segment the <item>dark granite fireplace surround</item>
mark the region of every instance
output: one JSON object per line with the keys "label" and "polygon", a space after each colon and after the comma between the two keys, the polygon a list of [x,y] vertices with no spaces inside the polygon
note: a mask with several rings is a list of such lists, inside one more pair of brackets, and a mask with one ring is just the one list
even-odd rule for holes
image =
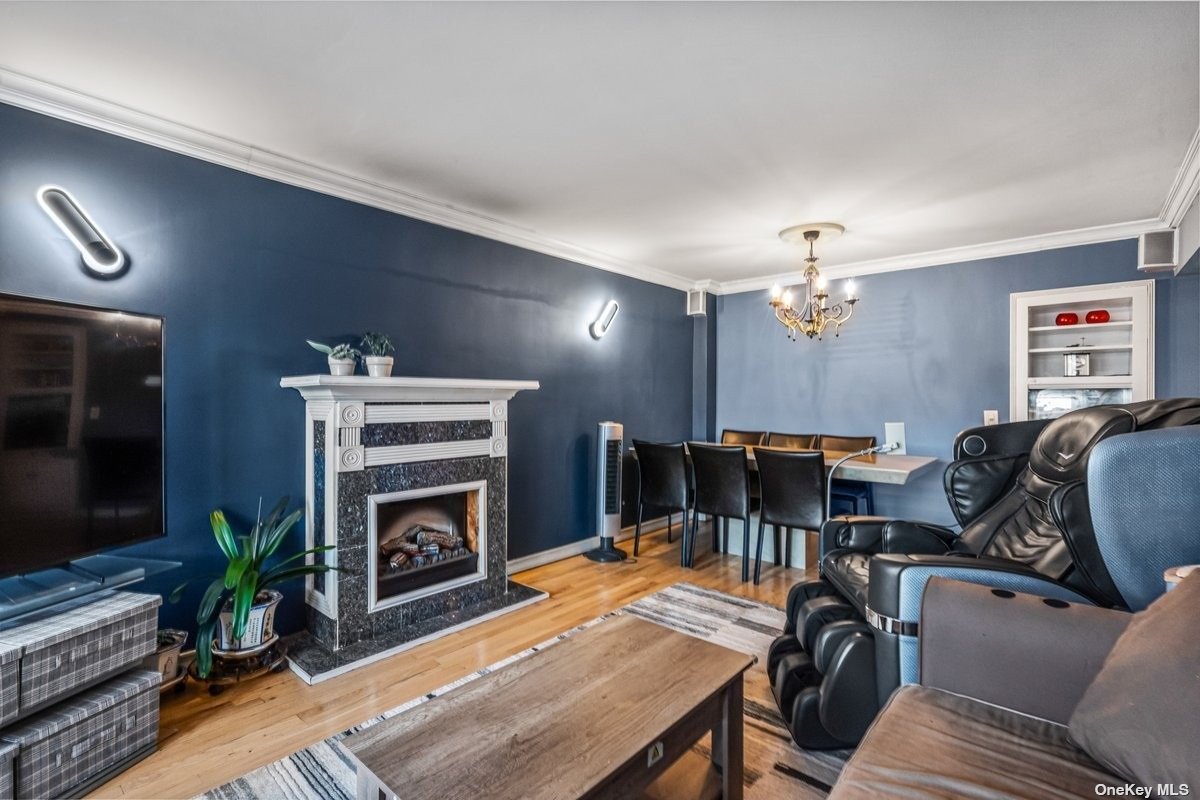
{"label": "dark granite fireplace surround", "polygon": [[[336,640],[318,633],[319,628],[332,624],[332,620],[310,607],[310,629],[329,646],[346,647],[362,639],[390,633],[402,627],[472,605],[505,591],[507,582],[506,509],[506,458],[477,457],[473,458],[371,467],[359,472],[338,475],[338,544],[339,564],[345,571],[338,580],[338,630]],[[367,550],[374,544],[368,542],[368,496],[471,482],[487,480],[487,524],[489,536],[485,555],[487,576],[484,580],[367,614],[367,583],[375,578],[368,571]]]}
{"label": "dark granite fireplace surround", "polygon": [[[351,401],[307,394],[309,419],[310,537],[312,545],[335,543],[338,572],[311,581],[308,608],[308,630],[289,643],[289,656],[298,672],[311,682],[434,635],[545,597],[544,593],[507,580],[507,402],[458,403]],[[370,583],[376,580],[369,555],[379,547],[370,530],[372,501],[386,504],[388,495],[419,490],[475,491],[481,486],[487,507],[479,509],[481,536],[477,568],[484,575],[462,585],[432,586],[424,596],[402,597],[394,605],[370,608]],[[428,419],[442,414],[463,416],[484,415],[487,419]]]}

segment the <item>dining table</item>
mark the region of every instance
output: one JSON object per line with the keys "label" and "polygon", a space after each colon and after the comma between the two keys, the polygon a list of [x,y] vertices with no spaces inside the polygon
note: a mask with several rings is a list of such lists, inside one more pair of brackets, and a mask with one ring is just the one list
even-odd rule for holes
{"label": "dining table", "polygon": [[[891,453],[872,454],[847,458],[852,453],[833,450],[822,450],[828,477],[832,479],[860,481],[875,484],[900,486],[906,484],[913,478],[932,469],[938,461],[937,457]],[[790,564],[809,565],[815,562],[815,552],[809,552],[807,537],[803,535],[788,537],[791,541]],[[724,445],[729,446],[743,446],[747,451],[748,469],[758,471],[754,454],[755,448],[790,452],[818,452],[810,449],[742,445]],[[730,534],[728,538],[728,552],[732,555],[741,555],[742,541],[739,522],[735,520],[730,523]],[[772,562],[774,558],[773,537],[768,535],[764,542],[763,562]],[[751,515],[751,549],[756,547],[758,514]],[[711,445],[715,443],[689,440],[685,445],[698,444]],[[630,452],[636,459],[636,450],[631,448]],[[733,535],[736,528],[738,535]]]}
{"label": "dining table", "polygon": [[[932,467],[939,460],[935,457],[900,454],[872,454],[853,457],[836,466],[840,462],[852,453],[833,450],[822,450],[827,471],[831,471],[836,467],[836,474],[828,473],[828,477],[844,480],[852,480],[879,484],[904,485],[913,477]],[[813,450],[758,445],[759,449],[789,452],[817,452]],[[757,470],[754,452],[757,446],[746,445],[749,469]],[[694,442],[698,444],[712,444],[707,442]]]}

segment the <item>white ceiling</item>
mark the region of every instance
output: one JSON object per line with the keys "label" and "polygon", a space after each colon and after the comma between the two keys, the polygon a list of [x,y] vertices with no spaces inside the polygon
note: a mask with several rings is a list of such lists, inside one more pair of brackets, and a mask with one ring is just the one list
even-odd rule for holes
{"label": "white ceiling", "polygon": [[686,280],[730,281],[795,270],[800,253],[775,239],[779,228],[825,218],[844,223],[847,234],[818,253],[827,267],[1156,217],[1200,120],[1200,4],[1195,2],[871,3],[0,3],[0,68],[290,158],[480,215],[493,227],[593,252],[596,260],[648,266]]}

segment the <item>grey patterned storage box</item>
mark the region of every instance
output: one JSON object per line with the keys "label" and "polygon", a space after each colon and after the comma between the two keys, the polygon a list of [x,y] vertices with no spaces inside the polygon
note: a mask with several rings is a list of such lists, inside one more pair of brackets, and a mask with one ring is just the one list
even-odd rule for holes
{"label": "grey patterned storage box", "polygon": [[16,798],[54,798],[69,793],[135,753],[154,745],[157,741],[160,675],[154,671],[134,669],[56,705],[0,733],[0,739],[19,747],[14,769]]}
{"label": "grey patterned storage box", "polygon": [[[21,648],[14,646],[0,644],[0,727],[16,718],[19,712],[19,660],[21,653]],[[0,792],[0,800],[6,796]]]}
{"label": "grey patterned storage box", "polygon": [[0,645],[19,648],[21,652],[19,702],[19,714],[23,716],[136,664],[156,648],[157,609],[161,602],[160,596],[125,592],[115,592],[99,599],[83,597],[24,618],[15,626],[0,631]]}
{"label": "grey patterned storage box", "polygon": [[14,761],[19,748],[15,745],[8,743],[0,743],[0,800],[11,800],[14,796]]}

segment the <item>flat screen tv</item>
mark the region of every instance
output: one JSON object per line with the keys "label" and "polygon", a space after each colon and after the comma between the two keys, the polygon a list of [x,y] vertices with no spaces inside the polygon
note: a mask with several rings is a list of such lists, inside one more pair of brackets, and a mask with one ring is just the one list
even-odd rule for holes
{"label": "flat screen tv", "polygon": [[0,294],[0,577],[34,571],[109,549],[164,535],[163,450],[163,319],[156,317]]}

